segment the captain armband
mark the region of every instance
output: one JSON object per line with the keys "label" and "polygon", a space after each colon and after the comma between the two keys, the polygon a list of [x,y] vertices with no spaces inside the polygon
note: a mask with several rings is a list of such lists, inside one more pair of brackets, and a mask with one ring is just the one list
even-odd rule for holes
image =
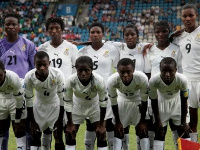
{"label": "captain armband", "polygon": [[181,91],[180,94],[181,98],[186,99],[188,99],[189,95],[189,90],[185,90],[187,91]]}

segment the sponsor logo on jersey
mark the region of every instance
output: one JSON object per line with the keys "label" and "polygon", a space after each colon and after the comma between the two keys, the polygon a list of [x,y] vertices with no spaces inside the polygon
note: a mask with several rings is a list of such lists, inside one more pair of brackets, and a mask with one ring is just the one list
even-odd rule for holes
{"label": "sponsor logo on jersey", "polygon": [[65,55],[69,55],[69,48],[67,48],[64,53]]}
{"label": "sponsor logo on jersey", "polygon": [[21,49],[23,51],[27,50],[26,49],[26,45],[24,44]]}
{"label": "sponsor logo on jersey", "polygon": [[7,89],[9,90],[13,90],[13,87],[9,85],[8,85]]}
{"label": "sponsor logo on jersey", "polygon": [[176,53],[173,49],[171,56],[174,57],[176,56]]}
{"label": "sponsor logo on jersey", "polygon": [[200,34],[199,32],[195,38],[196,41],[200,42]]}
{"label": "sponsor logo on jersey", "polygon": [[180,86],[178,84],[175,88],[175,90],[179,90],[180,88]]}
{"label": "sponsor logo on jersey", "polygon": [[107,49],[103,55],[104,57],[108,57],[109,55],[109,51]]}

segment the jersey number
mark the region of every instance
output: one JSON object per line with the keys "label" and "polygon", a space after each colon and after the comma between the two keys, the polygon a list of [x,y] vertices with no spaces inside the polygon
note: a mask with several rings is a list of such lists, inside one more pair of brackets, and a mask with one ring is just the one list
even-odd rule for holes
{"label": "jersey number", "polygon": [[[56,59],[52,59],[54,69],[55,68],[60,68],[62,64],[62,59],[60,58]],[[57,65],[58,65],[58,66],[57,67]]]}
{"label": "jersey number", "polygon": [[44,94],[44,96],[49,96],[51,94],[49,92],[45,91]]}
{"label": "jersey number", "polygon": [[8,61],[8,65],[12,65],[12,64],[16,65],[17,63],[17,59],[16,55],[12,56],[7,56],[9,60]]}
{"label": "jersey number", "polygon": [[85,98],[86,100],[90,100],[92,99],[88,96],[86,96]]}
{"label": "jersey number", "polygon": [[133,93],[123,93],[127,96],[133,96],[135,94]]}
{"label": "jersey number", "polygon": [[98,63],[97,65],[98,61],[94,61],[93,71],[94,69],[95,71],[98,67]]}
{"label": "jersey number", "polygon": [[185,47],[187,51],[187,53],[189,53],[191,49],[191,44],[189,42]]}

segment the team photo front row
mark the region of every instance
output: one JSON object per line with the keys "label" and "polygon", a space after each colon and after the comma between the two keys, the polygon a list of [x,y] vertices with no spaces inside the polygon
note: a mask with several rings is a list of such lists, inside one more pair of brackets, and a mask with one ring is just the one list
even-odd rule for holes
{"label": "team photo front row", "polygon": [[[184,75],[177,72],[177,63],[173,58],[169,57],[163,58],[160,63],[160,72],[149,79],[144,72],[135,70],[135,62],[128,58],[122,58],[118,63],[116,68],[117,72],[111,75],[106,83],[103,77],[98,74],[93,72],[93,62],[91,58],[87,56],[82,56],[77,59],[75,63],[76,73],[73,74],[66,78],[62,71],[56,68],[50,67],[49,55],[45,51],[40,51],[35,54],[34,59],[35,69],[28,72],[23,80],[18,75],[12,71],[6,70],[4,64],[0,60],[0,147],[1,147],[4,133],[8,130],[8,124],[7,117],[11,117],[14,134],[16,138],[17,150],[26,150],[26,119],[29,115],[30,123],[30,131],[32,139],[31,144],[31,150],[50,150],[52,138],[52,132],[54,137],[56,150],[76,150],[76,138],[80,125],[84,123],[85,119],[89,120],[96,133],[97,144],[98,150],[107,150],[107,143],[109,137],[106,136],[106,110],[108,103],[111,103],[111,107],[113,116],[112,122],[114,126],[113,150],[120,150],[125,146],[123,140],[126,136],[126,132],[130,125],[134,125],[136,135],[139,140],[137,147],[142,150],[150,150],[148,149],[160,150],[164,149],[164,142],[168,123],[171,122],[178,135],[175,139],[176,142],[179,136],[190,141],[189,132],[192,132],[188,124],[188,83],[187,79]],[[148,133],[150,126],[155,135],[153,143],[153,147],[150,148],[150,143]],[[65,134],[66,140],[64,145],[63,138],[63,131]],[[152,110],[153,114],[148,114],[149,110]],[[87,149],[91,146],[86,145]],[[130,142],[127,141],[126,146]]]}

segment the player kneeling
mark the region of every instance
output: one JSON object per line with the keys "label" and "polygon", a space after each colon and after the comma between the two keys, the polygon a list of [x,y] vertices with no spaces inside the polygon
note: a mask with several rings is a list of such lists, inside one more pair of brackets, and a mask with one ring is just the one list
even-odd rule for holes
{"label": "player kneeling", "polygon": [[147,76],[143,73],[139,71],[135,71],[135,62],[128,58],[123,58],[118,62],[117,69],[118,73],[113,74],[108,80],[108,94],[111,101],[113,113],[114,113],[114,124],[115,122],[114,130],[115,134],[114,143],[114,150],[121,150],[121,149],[123,145],[122,141],[125,136],[126,136],[124,133],[127,129],[129,125],[133,125],[135,126],[136,134],[140,139],[140,146],[142,150],[148,150],[149,141],[148,136],[147,126],[145,122],[146,111],[147,109],[148,87],[148,80]]}
{"label": "player kneeling", "polygon": [[180,137],[184,132],[183,138],[187,138],[189,137],[187,133],[189,127],[186,123],[187,107],[188,91],[188,87],[187,78],[183,75],[177,72],[177,67],[176,62],[173,58],[169,57],[165,57],[160,63],[160,73],[152,77],[149,82],[149,87],[150,89],[149,94],[154,115],[155,119],[154,128],[155,126],[154,150],[160,150],[164,149],[164,142],[167,129],[167,125],[170,119],[171,119],[173,124],[176,126],[178,134]]}
{"label": "player kneeling", "polygon": [[83,124],[86,117],[88,117],[95,129],[97,137],[97,144],[98,150],[107,150],[106,133],[105,125],[104,120],[106,112],[107,100],[107,94],[105,84],[103,79],[99,74],[92,73],[93,67],[93,63],[91,58],[87,56],[80,56],[76,61],[75,65],[77,72],[68,78],[66,84],[66,96],[64,101],[65,105],[65,109],[67,114],[67,120],[68,118],[66,129],[66,150],[75,150],[76,140],[76,134],[78,131],[80,124]]}
{"label": "player kneeling", "polygon": [[25,121],[27,115],[24,103],[23,96],[23,91],[24,93],[20,79],[17,74],[11,71],[7,70],[6,71],[4,65],[1,60],[0,63],[0,147],[1,147],[3,139],[4,132],[7,131],[6,120],[9,115],[11,116],[14,133],[17,141],[17,150],[26,150],[26,145],[25,126],[26,126]]}
{"label": "player kneeling", "polygon": [[[49,66],[50,63],[48,54],[42,51],[35,54],[34,61],[36,69],[34,69],[28,72],[25,77],[25,97],[26,99],[28,112],[30,116],[31,122],[31,133],[33,140],[31,144],[31,150],[41,150],[41,131],[44,134],[42,144],[43,150],[50,150],[51,134],[53,130],[55,141],[55,150],[64,150],[64,144],[60,142],[58,138],[62,132],[60,132],[60,128],[62,128],[63,124],[63,117],[64,111],[63,102],[64,80],[64,76],[62,72],[58,69],[50,67]],[[34,94],[32,89],[35,89],[35,99],[33,103]]]}

